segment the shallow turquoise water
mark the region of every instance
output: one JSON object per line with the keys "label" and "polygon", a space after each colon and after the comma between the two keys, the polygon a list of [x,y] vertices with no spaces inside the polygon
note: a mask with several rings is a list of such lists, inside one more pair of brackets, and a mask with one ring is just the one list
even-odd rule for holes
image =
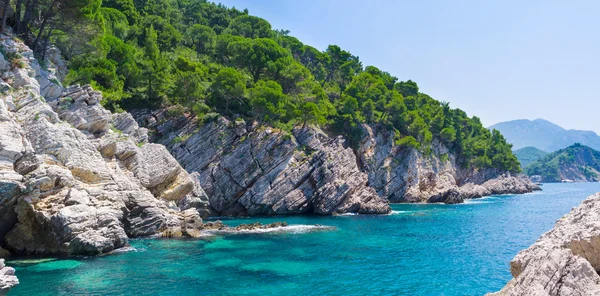
{"label": "shallow turquoise water", "polygon": [[385,216],[297,217],[280,217],[226,220],[231,225],[258,221],[265,223],[284,220],[291,224],[317,224],[335,226],[336,230],[305,233],[236,235],[221,237],[209,241],[148,239],[131,241],[135,251],[100,257],[49,261],[33,264],[25,262],[8,262],[16,267],[21,284],[11,291],[9,295],[62,295],[85,294],[170,295],[366,295],[370,294],[403,295],[479,295],[500,289],[510,278],[508,263],[517,252],[533,243],[542,233],[550,229],[557,220],[589,195],[600,190],[599,183],[578,184],[544,184],[544,191],[530,194],[490,197],[458,205],[393,205],[394,214]]}

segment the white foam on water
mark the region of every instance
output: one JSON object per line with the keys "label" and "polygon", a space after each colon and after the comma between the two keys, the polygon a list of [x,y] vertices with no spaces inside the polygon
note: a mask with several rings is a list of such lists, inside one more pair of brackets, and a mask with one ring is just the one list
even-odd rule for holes
{"label": "white foam on water", "polygon": [[[479,199],[466,199],[462,204],[468,205],[471,204],[482,204],[491,203],[492,201],[483,200]],[[457,204],[455,205],[459,205],[461,204]]]}
{"label": "white foam on water", "polygon": [[334,230],[336,228],[332,226],[318,225],[303,225],[291,225],[278,227],[259,229],[237,230],[233,229],[219,230],[209,230],[205,232],[213,234],[251,234],[274,233],[306,233],[314,231]]}
{"label": "white foam on water", "polygon": [[386,215],[396,215],[410,213],[414,212],[412,211],[405,211],[393,210],[388,214]]}
{"label": "white foam on water", "polygon": [[125,246],[127,247],[121,247],[123,248],[116,249],[110,252],[112,254],[120,253],[137,252],[142,252],[146,250],[144,249],[138,249],[134,247],[130,246]]}

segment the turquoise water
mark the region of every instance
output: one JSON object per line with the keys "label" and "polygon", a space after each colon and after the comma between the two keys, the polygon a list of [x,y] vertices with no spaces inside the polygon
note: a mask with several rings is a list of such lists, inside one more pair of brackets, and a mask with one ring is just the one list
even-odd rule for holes
{"label": "turquoise water", "polygon": [[335,226],[337,230],[302,233],[235,235],[219,237],[212,240],[175,240],[153,239],[135,240],[130,243],[136,250],[107,256],[38,262],[18,261],[8,262],[16,267],[21,284],[11,291],[10,295],[122,294],[131,295],[348,295],[390,294],[415,295],[479,295],[500,289],[510,278],[508,263],[517,252],[533,243],[542,233],[550,229],[557,220],[589,195],[600,190],[599,183],[579,184],[544,184],[544,191],[530,194],[489,197],[458,205],[393,205],[394,214],[385,216],[297,217],[281,217],[225,220],[230,225],[259,221],[265,223],[284,220],[291,224],[317,224]]}

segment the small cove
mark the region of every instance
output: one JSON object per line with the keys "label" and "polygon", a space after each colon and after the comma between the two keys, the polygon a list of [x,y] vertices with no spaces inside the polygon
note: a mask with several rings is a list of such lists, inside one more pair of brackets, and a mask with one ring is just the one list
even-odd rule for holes
{"label": "small cove", "polygon": [[394,211],[391,215],[372,216],[354,215],[330,217],[313,216],[241,218],[223,220],[226,224],[233,225],[258,221],[264,223],[284,221],[291,225],[309,225],[316,224],[333,226],[336,230],[305,232],[301,226],[297,232],[230,235],[219,236],[209,240],[140,239],[131,241],[131,250],[107,256],[96,257],[30,261],[9,261],[8,264],[16,268],[21,284],[10,291],[9,295],[62,295],[85,294],[184,295],[190,294],[209,295],[354,295],[376,294],[429,295],[479,295],[500,289],[511,278],[508,264],[517,252],[529,246],[544,232],[550,229],[558,219],[588,196],[600,190],[600,183],[580,183],[576,184],[543,184],[544,191],[521,195],[506,195],[483,198],[456,205],[430,204],[399,204],[391,206]]}

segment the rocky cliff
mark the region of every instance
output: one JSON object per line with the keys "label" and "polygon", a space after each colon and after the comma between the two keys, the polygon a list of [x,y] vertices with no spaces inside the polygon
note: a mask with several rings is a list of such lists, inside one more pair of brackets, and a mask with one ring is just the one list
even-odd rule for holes
{"label": "rocky cliff", "polygon": [[514,176],[509,173],[495,170],[482,170],[462,169],[457,165],[452,153],[439,142],[433,143],[433,151],[429,156],[416,149],[398,147],[394,143],[394,134],[383,130],[374,131],[372,127],[364,125],[364,138],[356,152],[346,146],[342,137],[329,136],[316,127],[297,128],[288,133],[241,120],[231,121],[219,116],[205,121],[184,115],[169,116],[169,110],[140,110],[133,113],[139,124],[149,127],[156,133],[155,140],[167,147],[172,154],[189,173],[198,174],[201,186],[209,197],[211,207],[217,215],[251,215],[308,213],[331,214],[347,212],[366,213],[386,213],[390,211],[387,202],[434,202],[459,203],[468,198],[475,198],[493,194],[524,193],[540,189],[524,176]]}
{"label": "rocky cliff", "polygon": [[562,218],[558,220],[553,229],[542,235],[538,241],[527,249],[519,252],[509,265],[514,278],[500,291],[491,295],[600,295],[600,247],[600,193],[589,197],[580,205]]}
{"label": "rocky cliff", "polygon": [[464,199],[475,198],[496,194],[519,194],[541,189],[526,177],[521,175],[517,176],[493,169],[486,169],[482,170],[461,168],[457,163],[453,153],[441,143],[434,140],[431,153],[427,155],[416,149],[401,147],[394,145],[394,133],[382,129],[376,130],[368,125],[363,126],[365,135],[358,150],[359,159],[362,166],[362,170],[368,174],[370,186],[374,188],[379,194],[392,202],[432,202],[461,203]]}
{"label": "rocky cliff", "polygon": [[68,255],[105,253],[127,244],[129,238],[152,235],[197,235],[196,229],[201,220],[196,209],[180,211],[175,204],[182,199],[201,201],[206,198],[193,179],[177,162],[162,145],[147,143],[147,131],[139,127],[129,114],[112,114],[99,104],[102,99],[101,93],[88,86],[74,86],[63,88],[54,73],[59,62],[49,63],[48,70],[43,69],[33,57],[32,51],[20,42],[5,35],[0,35],[0,45],[3,53],[0,57],[0,90],[2,94],[0,101],[0,234],[2,247],[14,254],[64,254]]}
{"label": "rocky cliff", "polygon": [[322,214],[348,213],[379,214],[391,212],[388,202],[367,185],[368,176],[360,171],[352,149],[344,147],[344,139],[340,137],[329,137],[317,128],[297,128],[291,134],[274,129],[246,123],[242,120],[230,121],[222,117],[203,122],[181,116],[170,120],[166,119],[166,111],[161,111],[136,115],[140,120],[158,132],[158,141],[168,147],[172,154],[187,171],[198,175],[199,183],[209,197],[211,209],[218,215],[258,215],[311,213]]}

